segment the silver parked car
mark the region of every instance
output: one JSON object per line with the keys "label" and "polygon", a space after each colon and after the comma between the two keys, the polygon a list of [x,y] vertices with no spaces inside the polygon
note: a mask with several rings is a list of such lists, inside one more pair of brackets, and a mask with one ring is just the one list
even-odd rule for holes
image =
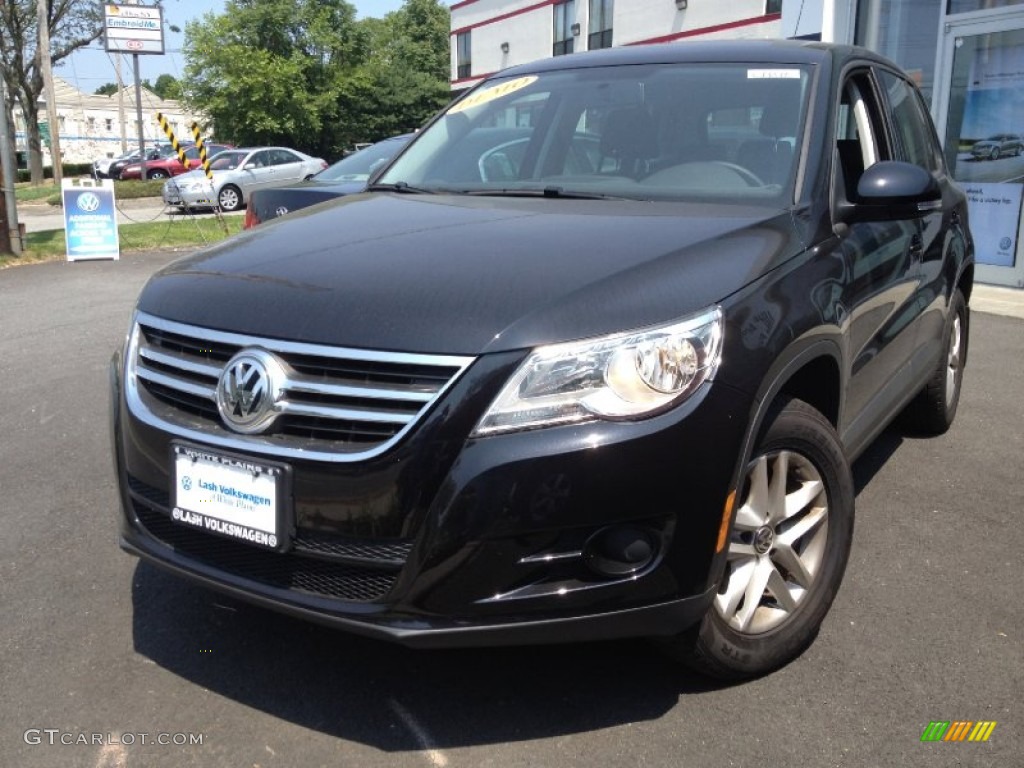
{"label": "silver parked car", "polygon": [[986,159],[995,160],[1003,156],[1019,156],[1024,149],[1024,141],[1019,134],[997,134],[976,142],[972,147],[972,155],[975,159],[982,160]]}
{"label": "silver parked car", "polygon": [[164,204],[186,208],[210,208],[218,206],[225,211],[234,211],[244,206],[254,190],[305,180],[327,167],[325,160],[283,147],[258,147],[227,150],[219,153],[210,160],[213,179],[208,179],[203,170],[191,171],[168,180],[163,187]]}

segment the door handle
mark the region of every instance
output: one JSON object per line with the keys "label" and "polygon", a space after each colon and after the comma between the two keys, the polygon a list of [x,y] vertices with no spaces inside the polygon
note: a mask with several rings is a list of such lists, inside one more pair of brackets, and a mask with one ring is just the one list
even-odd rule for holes
{"label": "door handle", "polygon": [[910,255],[915,258],[920,257],[923,252],[923,239],[919,234],[915,234],[910,238],[909,251]]}

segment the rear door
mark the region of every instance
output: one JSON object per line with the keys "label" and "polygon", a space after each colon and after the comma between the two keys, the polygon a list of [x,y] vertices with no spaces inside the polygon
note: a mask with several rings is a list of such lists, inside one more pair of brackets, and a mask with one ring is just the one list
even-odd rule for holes
{"label": "rear door", "polygon": [[302,158],[292,152],[282,148],[269,150],[273,172],[273,185],[294,183],[303,180],[307,172],[303,164]]}

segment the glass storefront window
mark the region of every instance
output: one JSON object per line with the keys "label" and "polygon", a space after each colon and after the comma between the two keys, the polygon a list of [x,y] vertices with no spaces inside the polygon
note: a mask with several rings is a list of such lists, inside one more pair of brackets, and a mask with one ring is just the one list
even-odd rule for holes
{"label": "glass storefront window", "polygon": [[1024,0],[948,0],[947,14],[956,14],[1024,4]]}
{"label": "glass storefront window", "polygon": [[995,266],[1014,267],[1024,170],[1024,28],[1006,31],[962,36],[955,39],[944,145],[948,164],[968,196],[978,262]]}
{"label": "glass storefront window", "polygon": [[927,102],[931,101],[934,84],[934,74],[941,5],[933,0],[862,0],[859,4],[855,42],[889,58],[905,70],[920,88]]}

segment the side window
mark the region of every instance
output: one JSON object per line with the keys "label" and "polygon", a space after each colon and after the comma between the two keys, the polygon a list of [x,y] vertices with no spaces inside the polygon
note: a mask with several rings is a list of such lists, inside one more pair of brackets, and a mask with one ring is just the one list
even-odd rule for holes
{"label": "side window", "polygon": [[270,166],[273,163],[269,151],[264,150],[254,154],[248,163],[246,163],[246,167],[251,168],[262,168]]}
{"label": "side window", "polygon": [[841,177],[847,199],[854,200],[859,179],[864,170],[877,162],[890,158],[871,79],[866,71],[852,74],[843,85],[837,114],[835,139]]}
{"label": "side window", "polygon": [[901,159],[931,171],[939,171],[940,155],[931,126],[930,117],[917,92],[904,80],[891,72],[881,71],[879,77],[886,94],[891,111],[896,135],[901,146]]}

